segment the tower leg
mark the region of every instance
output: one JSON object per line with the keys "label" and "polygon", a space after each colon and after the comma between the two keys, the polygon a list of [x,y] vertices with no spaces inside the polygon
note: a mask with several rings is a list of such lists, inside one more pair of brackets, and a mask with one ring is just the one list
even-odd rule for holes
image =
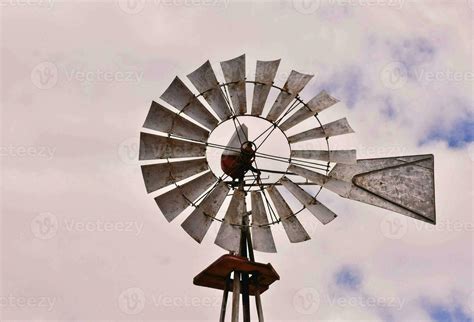
{"label": "tower leg", "polygon": [[236,271],[234,272],[233,287],[232,310],[232,322],[239,322],[239,318],[240,294],[240,273]]}
{"label": "tower leg", "polygon": [[227,278],[223,295],[220,317],[219,321],[221,322],[225,322],[226,309],[230,285],[230,274]]}

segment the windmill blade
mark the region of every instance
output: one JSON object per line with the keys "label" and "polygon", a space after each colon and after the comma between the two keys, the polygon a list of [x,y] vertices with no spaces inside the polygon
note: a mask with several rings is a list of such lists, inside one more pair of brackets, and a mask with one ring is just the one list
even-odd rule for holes
{"label": "windmill blade", "polygon": [[302,225],[284,199],[275,186],[270,186],[267,191],[277,211],[280,218],[285,231],[291,243],[296,243],[305,241],[310,239],[310,237]]}
{"label": "windmill blade", "polygon": [[217,125],[219,121],[218,121],[192,92],[177,76],[173,81],[160,98],[172,106],[190,117],[212,131]]}
{"label": "windmill blade", "polygon": [[291,128],[295,126],[305,120],[315,115],[337,103],[339,100],[330,96],[326,91],[322,91],[316,96],[312,99],[304,106],[303,106],[279,126],[282,131],[286,131]]}
{"label": "windmill blade", "polygon": [[231,114],[229,107],[225,99],[216,77],[214,72],[209,61],[207,61],[196,70],[188,75],[187,76],[199,92],[203,94],[204,99],[208,102],[211,107],[217,114],[221,120],[225,120],[229,118]]}
{"label": "windmill blade", "polygon": [[169,223],[184,210],[218,180],[210,171],[186,183],[155,198],[156,203]]}
{"label": "windmill blade", "polygon": [[143,165],[141,168],[147,192],[150,193],[157,190],[194,175],[205,171],[209,169],[206,158],[176,162],[170,162],[148,165]]}
{"label": "windmill blade", "polygon": [[221,207],[230,189],[225,182],[221,181],[217,185],[212,191],[186,219],[181,225],[184,230],[195,240],[200,244],[211,226],[213,220]]}
{"label": "windmill blade", "polygon": [[417,155],[415,156],[408,156],[372,159],[358,160],[356,165],[337,164],[329,174],[331,178],[341,180],[351,184],[352,188],[347,198],[383,208],[432,224],[436,223],[435,195],[434,180],[434,155]]}
{"label": "windmill blade", "polygon": [[206,141],[209,136],[209,131],[206,130],[183,118],[179,115],[173,112],[159,104],[153,101],[143,127],[166,133],[169,133],[189,139],[193,139],[201,141]]}
{"label": "windmill blade", "polygon": [[349,164],[354,164],[357,162],[356,155],[356,150],[329,150],[331,151],[323,150],[293,150],[291,153],[291,157],[294,158],[311,159],[338,163]]}
{"label": "windmill blade", "polygon": [[226,250],[231,251],[238,252],[240,247],[241,233],[241,229],[240,225],[242,224],[242,216],[247,212],[246,208],[245,197],[245,192],[241,190],[234,190],[234,192],[228,209],[225,215],[224,220],[221,224],[219,231],[215,240],[215,244],[221,247]]}
{"label": "windmill blade", "polygon": [[245,54],[235,58],[227,61],[221,62],[221,65],[226,83],[232,83],[227,85],[234,110],[237,115],[244,115],[247,111],[246,87],[245,78],[246,71],[245,64]]}
{"label": "windmill blade", "polygon": [[206,150],[206,146],[203,144],[194,143],[170,138],[169,137],[159,136],[142,132],[140,135],[140,143],[139,160],[149,160],[170,158],[189,157],[201,157],[205,156]]}
{"label": "windmill blade", "polygon": [[314,198],[304,190],[285,176],[280,180],[283,186],[301,203],[323,224],[327,224],[338,216],[335,214],[321,203]]}
{"label": "windmill blade", "polygon": [[265,105],[265,103],[269,94],[281,60],[279,59],[274,61],[257,61],[256,67],[254,93],[253,91],[252,109],[251,114],[257,116],[261,115]]}
{"label": "windmill blade", "polygon": [[336,121],[326,124],[321,127],[316,128],[294,135],[289,137],[288,140],[290,143],[294,143],[314,139],[330,137],[352,133],[354,133],[353,129],[350,126],[346,118],[343,118]]}
{"label": "windmill blade", "polygon": [[292,70],[282,90],[273,105],[270,111],[267,116],[267,119],[271,121],[276,121],[283,112],[291,102],[305,86],[311,79],[314,75],[303,74]]}
{"label": "windmill blade", "polygon": [[268,226],[269,222],[267,216],[263,200],[262,195],[259,191],[254,191],[251,193],[252,213],[252,234],[253,248],[258,251],[266,252],[271,253],[277,253],[276,249],[270,226]]}

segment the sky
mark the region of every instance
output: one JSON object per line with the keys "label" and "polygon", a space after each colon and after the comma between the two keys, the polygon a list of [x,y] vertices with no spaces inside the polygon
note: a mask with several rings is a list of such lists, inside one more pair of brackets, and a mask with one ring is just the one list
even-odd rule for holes
{"label": "sky", "polygon": [[341,101],[320,115],[323,124],[346,116],[355,133],[330,140],[333,149],[357,149],[358,159],[431,153],[435,155],[436,227],[374,207],[342,198],[323,190],[318,199],[340,216],[324,227],[305,211],[299,217],[312,239],[304,243],[290,245],[280,225],[273,229],[278,254],[255,253],[258,262],[271,263],[281,277],[262,297],[266,321],[472,321],[474,313],[473,222],[473,27],[474,5],[473,1],[357,0],[286,1],[178,0],[81,1],[35,0],[0,0],[1,24],[1,161],[1,253],[0,320],[100,321],[104,320],[215,321],[219,314],[222,292],[192,285],[192,278],[225,252],[212,243],[219,227],[215,223],[200,246],[179,227],[185,215],[168,224],[145,189],[137,157],[139,134],[152,100],[157,100],[176,75],[183,78],[209,59],[220,76],[219,62],[247,54],[247,76],[252,80],[256,60],[282,59],[275,83],[282,86],[292,69],[315,76],[300,94],[306,101],[324,89]]}

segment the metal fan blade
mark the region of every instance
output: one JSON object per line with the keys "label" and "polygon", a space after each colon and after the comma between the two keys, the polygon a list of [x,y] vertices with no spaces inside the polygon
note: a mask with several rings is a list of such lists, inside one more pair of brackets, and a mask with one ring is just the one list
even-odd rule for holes
{"label": "metal fan blade", "polygon": [[253,191],[251,194],[252,212],[252,236],[253,248],[258,251],[273,253],[277,252],[271,230],[268,220],[261,192],[257,191]]}
{"label": "metal fan blade", "polygon": [[313,139],[331,137],[345,134],[354,133],[353,129],[350,126],[346,118],[343,118],[336,121],[326,124],[321,127],[315,128],[292,136],[288,138],[290,143],[294,143]]}
{"label": "metal fan blade", "polygon": [[146,188],[148,193],[152,192],[194,175],[205,171],[209,169],[207,161],[204,157],[203,159],[175,162],[170,163],[170,162],[148,165],[143,165],[141,168]]}
{"label": "metal fan blade", "polygon": [[267,116],[267,119],[271,121],[276,121],[283,112],[291,102],[305,86],[311,79],[314,76],[300,73],[293,70],[290,74],[283,88],[273,105],[270,111]]}
{"label": "metal fan blade", "polygon": [[207,61],[196,70],[187,76],[199,92],[203,94],[204,99],[208,102],[211,107],[217,114],[221,120],[225,120],[229,118],[231,114],[229,107],[225,99],[216,77],[214,72],[209,61]]}
{"label": "metal fan blade", "polygon": [[219,121],[218,121],[192,92],[178,77],[176,77],[160,98],[172,106],[190,117],[212,131],[217,125]]}
{"label": "metal fan blade", "polygon": [[229,251],[238,252],[240,247],[241,233],[241,226],[236,225],[242,225],[242,217],[246,212],[245,193],[241,190],[234,190],[233,196],[230,203],[229,207],[225,215],[224,220],[221,224],[219,231],[215,240],[215,244]]}
{"label": "metal fan blade", "polygon": [[347,182],[352,186],[348,198],[390,210],[416,219],[435,224],[436,220],[434,176],[434,155],[417,155],[415,156],[407,156],[360,160],[354,165],[337,164],[330,173],[329,177]]}
{"label": "metal fan blade", "polygon": [[184,210],[218,180],[210,171],[186,183],[155,198],[156,203],[169,223]]}
{"label": "metal fan blade", "polygon": [[329,177],[319,173],[291,164],[287,170],[291,172],[301,176],[307,179],[312,182],[338,194],[343,197],[348,197],[353,186],[349,183],[344,181]]}
{"label": "metal fan blade", "polygon": [[189,139],[193,139],[202,141],[206,141],[209,136],[209,131],[206,130],[183,118],[179,115],[173,112],[159,104],[153,101],[143,127],[162,132],[169,133]]}
{"label": "metal fan blade", "polygon": [[285,188],[291,193],[295,196],[295,198],[307,208],[322,224],[326,224],[330,222],[338,216],[335,214],[321,203],[300,187],[285,176],[280,181]]}
{"label": "metal fan blade", "polygon": [[205,156],[206,150],[206,146],[203,144],[194,143],[170,138],[169,137],[159,136],[142,132],[140,136],[140,143],[139,160],[149,160],[170,158],[189,157],[198,157]]}
{"label": "metal fan blade", "polygon": [[271,198],[280,218],[285,231],[291,243],[296,243],[305,241],[310,239],[310,237],[302,225],[284,199],[275,186],[272,186],[267,189],[267,191]]}
{"label": "metal fan blade", "polygon": [[317,114],[340,101],[335,98],[331,97],[327,92],[323,91],[309,101],[305,106],[303,106],[279,126],[281,130],[285,131],[295,126],[305,120]]}
{"label": "metal fan blade", "polygon": [[221,207],[230,190],[225,182],[221,181],[212,191],[186,219],[181,225],[184,230],[195,240],[200,244],[211,226],[213,220]]}
{"label": "metal fan blade", "polygon": [[356,150],[332,150],[328,152],[327,150],[293,150],[291,153],[291,157],[294,158],[311,159],[331,162],[347,164],[354,164],[357,162],[356,155]]}
{"label": "metal fan blade", "polygon": [[263,110],[274,80],[277,71],[281,60],[280,59],[273,61],[257,61],[256,67],[254,93],[253,91],[252,109],[251,114],[257,116],[261,115]]}
{"label": "metal fan blade", "polygon": [[237,115],[244,115],[247,111],[246,87],[245,78],[246,74],[245,61],[245,54],[236,58],[227,61],[221,62],[221,65],[226,83],[232,83],[227,85],[234,110]]}

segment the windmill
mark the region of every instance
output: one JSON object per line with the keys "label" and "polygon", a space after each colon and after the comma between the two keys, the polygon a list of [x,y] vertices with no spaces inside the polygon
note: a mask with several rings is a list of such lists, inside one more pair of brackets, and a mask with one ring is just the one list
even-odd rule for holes
{"label": "windmill", "polygon": [[[331,137],[349,134],[354,132],[345,118],[325,123],[320,120],[320,113],[339,102],[324,90],[305,103],[299,95],[313,76],[292,70],[282,88],[274,83],[280,61],[257,61],[253,80],[247,80],[245,55],[220,63],[225,81],[219,82],[209,60],[186,77],[196,89],[192,90],[177,76],[160,97],[162,103],[152,102],[140,139],[139,160],[150,161],[141,166],[147,192],[156,193],[165,190],[153,199],[169,223],[183,213],[190,212],[180,226],[196,241],[201,243],[214,221],[220,226],[214,243],[230,253],[222,256],[194,278],[194,284],[223,290],[223,296],[220,321],[225,321],[228,293],[232,292],[232,321],[239,321],[240,294],[242,295],[243,321],[250,321],[250,296],[255,296],[258,319],[263,322],[261,295],[280,277],[271,265],[255,262],[254,251],[276,253],[276,248],[271,229],[274,225],[281,224],[291,244],[311,239],[297,217],[310,213],[324,226],[338,216],[316,198],[323,188],[342,197],[387,209],[435,225],[434,160],[433,155],[417,155],[358,160],[355,150],[330,150]],[[321,149],[298,149],[300,142],[320,142]],[[299,210],[291,209],[285,197],[291,195],[302,205]],[[310,129],[289,135],[299,125],[310,122]],[[265,151],[265,143],[276,132],[281,136]],[[320,187],[315,197],[304,189],[306,185]],[[212,136],[224,127],[219,136],[220,142],[213,142]],[[247,92],[252,94],[251,105],[247,103]],[[209,161],[217,157],[217,167]],[[255,132],[256,122],[262,127]],[[272,95],[276,97],[272,103],[268,98]],[[286,154],[277,153],[285,149]]]}

